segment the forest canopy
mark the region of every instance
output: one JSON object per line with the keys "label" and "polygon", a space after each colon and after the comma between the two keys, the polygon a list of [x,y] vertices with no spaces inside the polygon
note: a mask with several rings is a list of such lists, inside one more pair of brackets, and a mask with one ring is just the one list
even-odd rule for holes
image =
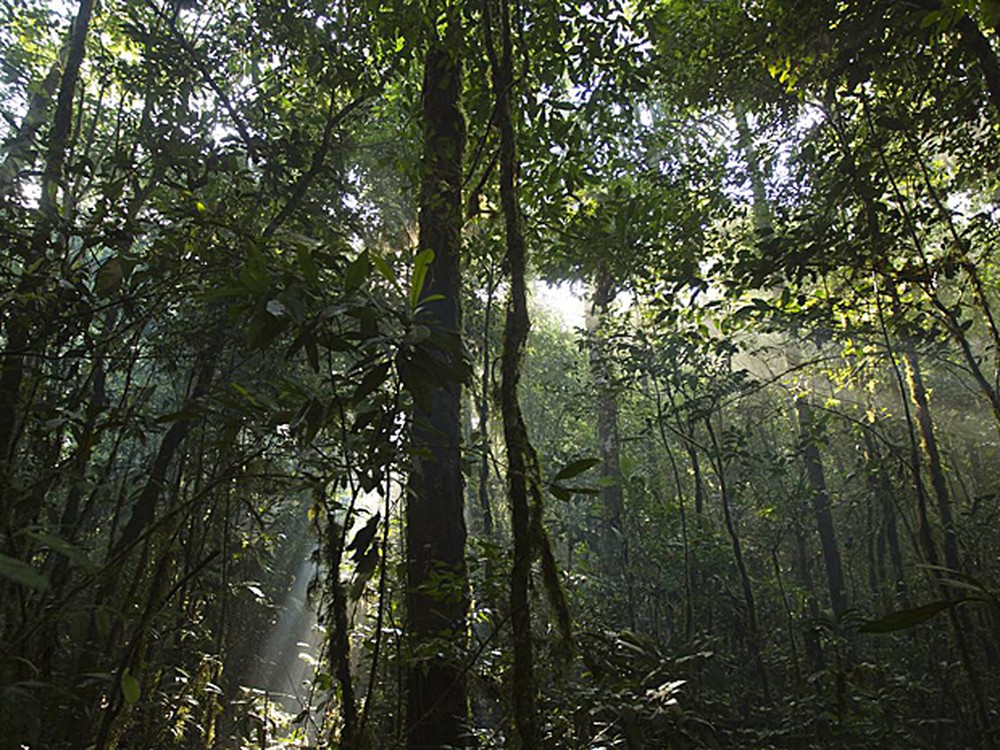
{"label": "forest canopy", "polygon": [[1000,1],[906,0],[890,3],[771,0],[324,0],[0,0],[0,750],[175,748],[190,750],[510,748],[742,749],[995,748],[1000,742],[1000,316],[1000,182]]}

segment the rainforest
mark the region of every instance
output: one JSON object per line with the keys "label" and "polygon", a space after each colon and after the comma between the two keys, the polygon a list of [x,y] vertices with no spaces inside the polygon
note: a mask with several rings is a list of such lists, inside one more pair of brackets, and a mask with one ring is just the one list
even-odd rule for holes
{"label": "rainforest", "polygon": [[561,750],[992,750],[1000,744],[1000,120],[999,0],[0,0],[0,750]]}

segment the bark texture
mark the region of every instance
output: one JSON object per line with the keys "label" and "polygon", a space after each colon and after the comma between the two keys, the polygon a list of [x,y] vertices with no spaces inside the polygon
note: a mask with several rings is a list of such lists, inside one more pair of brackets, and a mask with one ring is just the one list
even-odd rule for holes
{"label": "bark texture", "polygon": [[[411,652],[407,683],[407,747],[411,749],[465,747],[472,744],[467,731],[468,705],[464,661],[469,600],[465,559],[466,533],[460,453],[460,381],[450,375],[430,392],[430,409],[415,409],[412,441],[419,452],[411,472],[407,502],[407,610]],[[425,296],[440,295],[440,300],[423,304],[420,320],[433,332],[418,356],[434,360],[427,365],[438,372],[454,372],[461,363],[460,261],[462,213],[462,166],[466,137],[465,120],[460,107],[462,72],[456,21],[452,19],[447,38],[433,42],[426,54],[422,93],[424,151],[419,214],[419,248],[435,252],[424,290]]]}

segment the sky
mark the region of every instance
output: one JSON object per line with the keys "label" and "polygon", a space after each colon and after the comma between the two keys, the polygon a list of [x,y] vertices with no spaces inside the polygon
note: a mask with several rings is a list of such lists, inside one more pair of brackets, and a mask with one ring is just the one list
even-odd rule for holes
{"label": "sky", "polygon": [[580,282],[561,282],[555,285],[539,281],[532,284],[531,289],[532,301],[541,308],[553,314],[561,323],[565,330],[572,330],[585,327],[585,286]]}

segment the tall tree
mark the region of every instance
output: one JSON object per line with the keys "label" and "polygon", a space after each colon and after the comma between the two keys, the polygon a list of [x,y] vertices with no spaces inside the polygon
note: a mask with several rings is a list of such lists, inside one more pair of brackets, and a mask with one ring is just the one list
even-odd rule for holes
{"label": "tall tree", "polygon": [[613,382],[612,359],[608,321],[615,294],[613,277],[606,261],[601,260],[595,272],[592,303],[587,319],[590,365],[596,391],[596,433],[600,459],[604,521],[602,551],[607,570],[617,575],[627,574],[627,548],[624,532],[624,492],[621,469],[621,442],[619,432],[619,408]]}
{"label": "tall tree", "polygon": [[407,573],[407,618],[411,652],[407,683],[407,746],[415,750],[469,745],[466,667],[464,660],[469,600],[465,556],[466,535],[461,457],[461,382],[464,366],[461,339],[461,251],[463,160],[466,138],[465,120],[461,107],[463,84],[463,31],[459,7],[450,6],[445,33],[432,39],[426,51],[422,87],[423,151],[420,186],[419,251],[434,253],[423,288],[428,299],[419,308],[418,319],[430,332],[417,356],[426,357],[425,366],[442,374],[427,398],[418,397],[413,420],[413,441],[416,452],[407,494],[406,525]]}

